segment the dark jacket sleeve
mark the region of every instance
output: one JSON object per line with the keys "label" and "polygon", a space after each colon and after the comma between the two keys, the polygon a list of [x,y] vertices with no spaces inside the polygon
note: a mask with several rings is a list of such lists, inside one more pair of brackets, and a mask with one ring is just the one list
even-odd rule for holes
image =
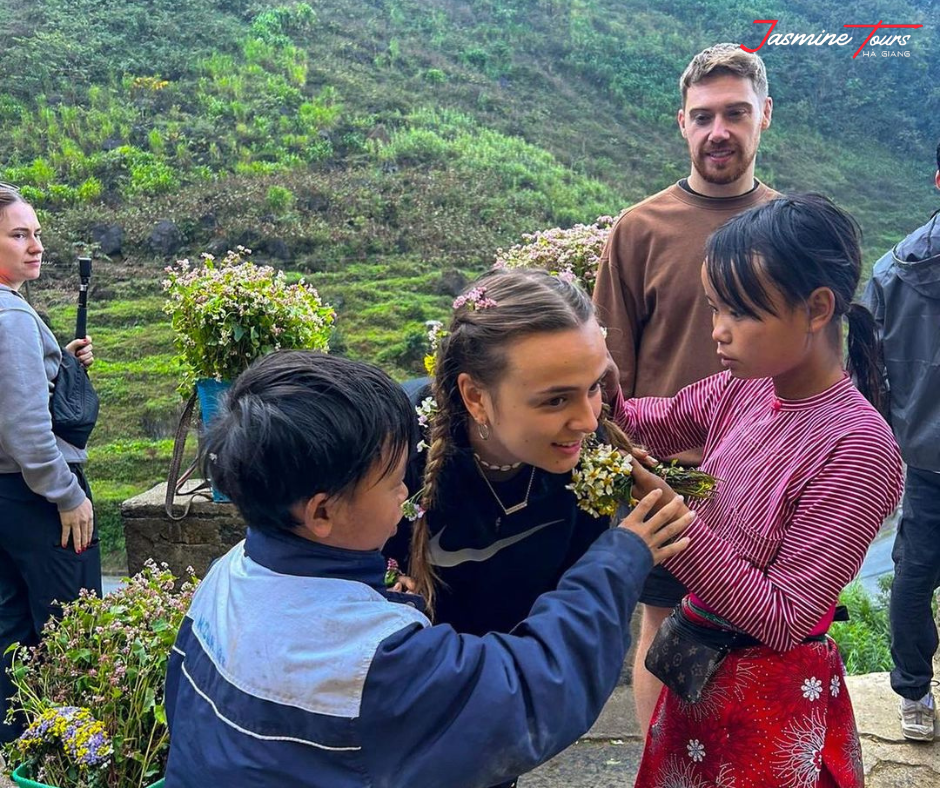
{"label": "dark jacket sleeve", "polygon": [[649,550],[638,536],[622,528],[601,535],[580,561],[565,574],[556,590],[540,596],[528,617],[508,635],[490,634],[482,638],[457,634],[451,627],[442,625],[421,629],[413,626],[384,640],[376,653],[364,687],[360,718],[364,759],[375,788],[409,785],[425,788],[484,788],[528,771],[557,754],[590,728],[616,684],[629,643],[630,617],[652,562]]}

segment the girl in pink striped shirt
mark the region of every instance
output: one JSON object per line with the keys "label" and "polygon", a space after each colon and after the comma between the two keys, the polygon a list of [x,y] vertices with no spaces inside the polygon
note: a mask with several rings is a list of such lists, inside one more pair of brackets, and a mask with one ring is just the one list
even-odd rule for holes
{"label": "girl in pink striped shirt", "polygon": [[[692,545],[665,564],[691,591],[673,615],[688,634],[729,644],[730,650],[694,703],[665,687],[657,705],[636,785],[851,787],[863,785],[860,749],[840,655],[827,632],[840,590],[855,576],[882,521],[896,506],[902,490],[901,458],[889,428],[876,409],[882,396],[873,319],[864,307],[851,302],[862,270],[858,228],[853,219],[824,197],[808,195],[778,199],[733,218],[709,239],[702,279],[713,314],[713,336],[725,371],[686,388],[672,398],[619,399],[615,404],[616,420],[633,438],[663,456],[705,445],[702,469],[721,480],[713,498],[692,504],[698,518],[686,531]],[[841,317],[848,320],[849,368],[859,382],[857,390],[842,366]],[[662,484],[650,473],[637,470],[639,489]]]}

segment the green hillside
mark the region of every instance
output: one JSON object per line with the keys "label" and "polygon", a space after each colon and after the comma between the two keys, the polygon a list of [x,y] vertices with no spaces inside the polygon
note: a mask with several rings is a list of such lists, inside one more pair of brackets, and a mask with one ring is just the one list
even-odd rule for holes
{"label": "green hillside", "polygon": [[757,174],[779,190],[823,190],[853,212],[863,225],[868,264],[934,208],[932,160],[940,98],[936,77],[937,2],[859,2],[848,12],[834,2],[719,3],[714,0],[672,0],[652,6],[632,0],[324,0],[306,3],[187,0],[10,0],[0,6],[0,23],[8,33],[0,58],[0,178],[20,185],[41,211],[50,264],[31,294],[64,339],[73,317],[75,247],[98,249],[89,323],[100,360],[93,371],[106,409],[94,436],[90,469],[109,548],[120,552],[116,503],[164,475],[179,407],[176,367],[159,282],[167,261],[245,245],[258,259],[307,276],[339,311],[333,350],[379,362],[399,378],[420,372],[425,320],[444,316],[458,276],[480,271],[524,232],[608,215],[688,173],[688,157],[675,125],[678,75],[693,53],[716,41],[739,40],[756,47],[767,30],[753,19],[779,18],[777,32],[842,31],[842,25],[890,21],[926,25],[911,32],[907,58],[851,58],[854,47],[763,47],[775,103],[773,127],[764,135]]}

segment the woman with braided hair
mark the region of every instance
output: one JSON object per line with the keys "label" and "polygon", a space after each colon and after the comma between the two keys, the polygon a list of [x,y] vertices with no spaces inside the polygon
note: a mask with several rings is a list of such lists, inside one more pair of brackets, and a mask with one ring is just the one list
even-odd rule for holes
{"label": "woman with braided hair", "polygon": [[435,619],[465,633],[508,632],[525,617],[539,595],[554,588],[561,576],[611,524],[609,517],[598,518],[578,509],[574,494],[567,489],[584,441],[602,423],[602,382],[610,367],[603,331],[597,321],[590,298],[576,285],[535,269],[492,270],[475,281],[456,301],[452,319],[439,343],[431,387],[417,393],[415,404],[432,395],[435,403],[425,441],[427,449],[414,458],[407,481],[412,492],[418,491],[424,515],[411,524],[405,519],[385,552],[407,565],[406,573],[427,601]]}
{"label": "woman with braided hair", "polygon": [[[386,546],[386,553],[404,563],[414,589],[428,601],[429,615],[465,634],[507,633],[526,617],[539,596],[556,588],[561,577],[612,524],[609,517],[595,517],[579,509],[569,486],[584,441],[604,423],[601,383],[612,367],[590,297],[575,284],[536,269],[502,269],[483,274],[454,301],[454,316],[438,344],[431,386],[416,393],[415,405],[432,395],[434,403],[425,438],[427,448],[413,459],[406,481],[411,492],[420,491],[420,517],[412,523],[404,519],[395,538]],[[626,446],[624,434],[611,423],[605,440]]]}

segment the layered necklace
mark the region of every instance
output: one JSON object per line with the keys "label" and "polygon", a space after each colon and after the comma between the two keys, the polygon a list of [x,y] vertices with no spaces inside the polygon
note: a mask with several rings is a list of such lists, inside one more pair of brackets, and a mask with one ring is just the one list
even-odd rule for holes
{"label": "layered necklace", "polygon": [[[492,484],[485,474],[483,468],[483,464],[474,453],[476,467],[493,497],[502,511],[504,516],[508,516],[516,513],[526,508],[528,504],[536,470],[535,466],[532,466],[528,483],[526,489],[525,495],[522,501],[511,506],[507,507],[500,498],[496,492]],[[501,517],[497,517],[495,526],[498,530],[501,524]],[[511,470],[515,467],[519,467],[520,463],[515,466],[509,466],[505,468],[507,470]],[[501,466],[498,470],[504,470]]]}

